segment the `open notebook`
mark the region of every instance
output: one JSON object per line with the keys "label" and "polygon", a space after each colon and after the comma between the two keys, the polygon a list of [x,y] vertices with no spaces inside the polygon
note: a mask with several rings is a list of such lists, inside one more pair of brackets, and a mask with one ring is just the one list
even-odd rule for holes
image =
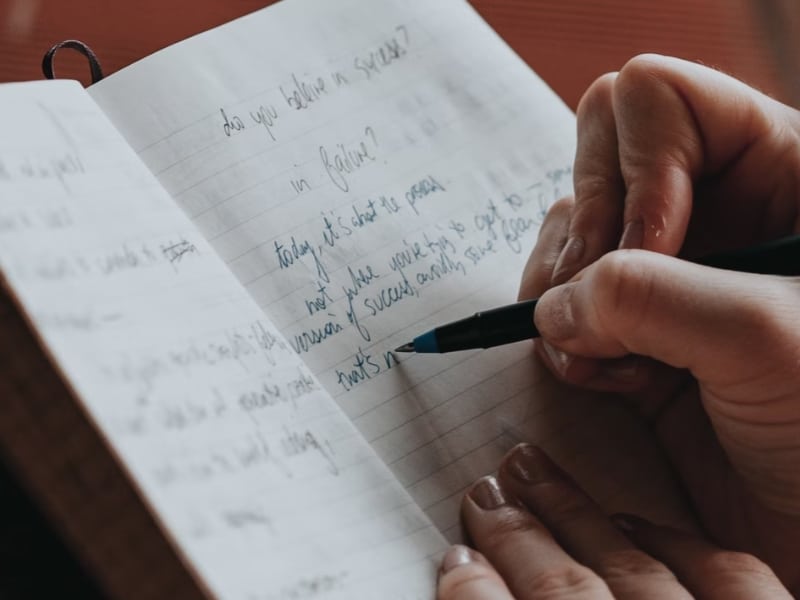
{"label": "open notebook", "polygon": [[0,85],[0,263],[9,297],[2,304],[0,435],[4,450],[88,567],[112,597],[268,600],[283,598],[432,598],[437,558],[448,542],[459,537],[458,508],[462,492],[476,477],[492,471],[507,448],[524,439],[544,446],[610,510],[637,510],[661,521],[679,515],[679,504],[645,431],[617,405],[560,388],[535,364],[528,344],[442,356],[395,356],[390,350],[434,325],[514,300],[520,273],[550,202],[570,191],[575,117],[463,0],[289,0],[166,49],[85,90],[71,81]]}

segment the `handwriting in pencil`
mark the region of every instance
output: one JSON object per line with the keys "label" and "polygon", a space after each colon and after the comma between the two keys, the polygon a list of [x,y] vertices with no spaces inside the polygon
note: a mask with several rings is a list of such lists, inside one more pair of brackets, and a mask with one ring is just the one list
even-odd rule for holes
{"label": "handwriting in pencil", "polygon": [[289,107],[295,110],[303,110],[308,108],[315,102],[328,93],[326,80],[320,76],[309,79],[303,79],[293,72],[291,78],[291,83],[287,86],[280,85],[279,89],[284,100]]}
{"label": "handwriting in pencil", "polygon": [[419,210],[416,204],[421,200],[437,192],[443,192],[447,190],[432,176],[428,175],[410,187],[404,194],[406,201],[416,215],[419,215]]}
{"label": "handwriting in pencil", "polygon": [[397,35],[392,36],[382,42],[376,47],[364,55],[356,56],[353,61],[353,65],[366,79],[370,79],[380,74],[386,69],[407,55],[409,43],[409,36],[408,27],[404,25],[400,25],[396,27]]}
{"label": "handwriting in pencil", "polygon": [[353,142],[339,142],[328,146],[324,145],[319,145],[319,154],[321,163],[331,182],[339,189],[344,192],[350,192],[349,176],[377,159],[376,152],[379,145],[372,126],[366,126],[362,138]]}
{"label": "handwriting in pencil", "polygon": [[306,239],[297,239],[292,235],[288,244],[277,241],[274,242],[274,252],[278,258],[278,262],[280,269],[288,269],[294,266],[296,263],[301,264],[299,260],[307,256],[311,256],[316,273],[316,276],[327,283],[331,281],[328,272],[322,260],[322,247],[317,245]]}
{"label": "handwriting in pencil", "polygon": [[[227,445],[187,454],[168,457],[153,467],[152,475],[160,487],[170,487],[234,477],[246,471],[268,468],[274,477],[292,480],[295,476],[293,461],[303,461],[308,466],[307,456],[315,457],[318,468],[330,475],[338,476],[341,472],[328,439],[318,435],[308,427],[296,428],[284,425],[276,435],[267,436],[257,431],[233,440]],[[303,474],[309,473],[306,465]]]}
{"label": "handwriting in pencil", "polygon": [[[414,182],[399,196],[385,194],[354,200],[340,208],[325,211],[320,217],[319,244],[315,244],[313,237],[299,239],[291,236],[289,243],[276,242],[280,269],[286,269],[303,261],[317,276],[312,283],[312,291],[303,295],[300,301],[305,315],[314,321],[304,321],[288,334],[292,349],[299,354],[304,354],[345,334],[348,326],[355,332],[357,344],[373,343],[372,323],[383,314],[409,302],[423,300],[439,282],[455,277],[467,277],[472,269],[479,269],[487,259],[504,253],[519,254],[526,248],[553,198],[545,190],[553,190],[556,183],[570,172],[567,168],[550,171],[545,181],[534,182],[519,191],[506,194],[497,199],[489,198],[482,204],[457,216],[448,214],[439,224],[429,225],[382,248],[379,256],[346,262],[340,269],[333,271],[324,257],[324,248],[339,248],[345,241],[365,235],[380,222],[397,218],[421,218],[435,195],[449,193],[436,175],[428,174]],[[390,369],[397,360],[359,345],[346,366],[335,369],[335,379],[342,390],[348,391]]]}
{"label": "handwriting in pencil", "polygon": [[138,387],[141,393],[149,393],[154,387],[159,379],[173,375],[177,372],[191,373],[191,369],[202,369],[222,363],[232,363],[239,366],[243,373],[247,372],[248,361],[258,361],[265,360],[271,365],[277,365],[281,354],[289,352],[289,348],[272,330],[259,320],[241,328],[228,329],[170,348],[114,363],[106,364],[101,358],[98,362],[103,373],[109,378],[135,383]]}
{"label": "handwriting in pencil", "polygon": [[314,346],[321,344],[332,336],[344,331],[344,327],[337,321],[329,318],[321,325],[314,326],[293,334],[289,340],[289,343],[297,354],[302,354],[307,352]]}
{"label": "handwriting in pencil", "polygon": [[169,242],[160,246],[163,256],[172,264],[178,263],[187,255],[193,254],[198,252],[196,245],[186,239],[182,239],[175,243]]}
{"label": "handwriting in pencil", "polygon": [[249,600],[310,600],[344,588],[349,575],[348,571],[341,571],[331,573],[311,574],[281,587],[280,591],[273,593],[256,592],[249,595]]}
{"label": "handwriting in pencil", "polygon": [[[405,25],[397,25],[394,33],[364,53],[353,57],[349,63],[320,73],[313,74],[292,72],[286,81],[280,83],[267,94],[261,97],[258,105],[252,108],[245,108],[241,113],[250,116],[241,117],[238,110],[234,112],[223,107],[219,108],[220,127],[227,138],[232,138],[254,125],[266,132],[271,141],[277,141],[276,127],[281,116],[280,106],[292,112],[303,112],[312,108],[339,89],[350,87],[359,81],[370,81],[381,75],[384,71],[408,55],[410,40],[409,28]],[[277,94],[273,103],[266,95]],[[0,163],[0,181],[3,173],[2,163]]]}
{"label": "handwriting in pencil", "polygon": [[37,154],[30,154],[26,156],[16,156],[0,159],[0,184],[37,183],[53,181],[69,194],[73,193],[70,184],[71,179],[87,174],[87,169],[82,158],[77,152],[72,150],[63,151],[48,153],[43,151]]}
{"label": "handwriting in pencil", "polygon": [[335,369],[335,377],[338,384],[344,391],[349,391],[355,387],[378,376],[380,374],[393,368],[398,362],[394,354],[390,351],[381,352],[381,355],[376,357],[359,346],[350,363],[344,367]]}

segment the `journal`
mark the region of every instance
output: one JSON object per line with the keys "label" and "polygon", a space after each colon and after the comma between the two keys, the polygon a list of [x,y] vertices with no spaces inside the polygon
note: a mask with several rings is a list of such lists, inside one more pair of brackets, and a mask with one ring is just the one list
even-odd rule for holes
{"label": "journal", "polygon": [[458,508],[463,491],[520,440],[540,444],[580,478],[581,483],[610,510],[638,511],[662,522],[680,516],[680,505],[644,429],[619,406],[560,387],[535,363],[529,343],[444,356],[396,355],[391,349],[437,324],[515,300],[520,275],[549,204],[571,191],[571,165],[575,148],[574,115],[463,0],[287,0],[154,54],[84,90],[77,82],[59,80],[0,85],[0,266],[6,293],[0,307],[0,447],[84,563],[113,598],[213,598],[222,600],[349,599],[423,600],[433,598],[438,560],[449,541],[459,539]]}

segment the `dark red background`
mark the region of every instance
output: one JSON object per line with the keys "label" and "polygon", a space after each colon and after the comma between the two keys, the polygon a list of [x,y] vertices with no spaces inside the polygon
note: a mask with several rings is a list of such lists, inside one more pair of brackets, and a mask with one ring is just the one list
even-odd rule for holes
{"label": "dark red background", "polygon": [[[629,57],[642,52],[658,52],[701,61],[726,71],[783,98],[770,52],[773,35],[764,29],[753,8],[762,0],[471,0],[474,6],[536,71],[574,108],[587,85],[601,73],[619,69]],[[115,0],[0,0],[0,82],[41,78],[40,60],[49,45],[67,38],[78,38],[93,47],[107,72],[113,72],[165,46],[271,3],[267,0],[136,0],[128,3]],[[76,58],[65,55],[56,63],[59,75],[86,78],[86,67]],[[777,7],[781,0],[768,0]]]}

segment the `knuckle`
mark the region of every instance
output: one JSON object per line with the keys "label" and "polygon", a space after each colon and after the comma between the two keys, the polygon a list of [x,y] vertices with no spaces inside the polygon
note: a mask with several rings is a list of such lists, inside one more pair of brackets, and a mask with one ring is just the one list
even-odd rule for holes
{"label": "knuckle", "polygon": [[676,579],[672,572],[663,564],[654,559],[639,549],[627,549],[609,553],[603,556],[598,570],[607,581],[625,581],[635,578],[657,579],[674,581]]}
{"label": "knuckle", "polygon": [[738,579],[745,577],[749,579],[756,577],[765,579],[774,577],[772,570],[763,562],[754,556],[743,552],[727,551],[719,551],[712,554],[704,559],[701,566],[704,572],[713,573],[718,577],[734,578]]}
{"label": "knuckle", "polygon": [[637,258],[638,251],[618,250],[602,256],[596,263],[593,299],[597,322],[610,324],[616,329],[623,328],[629,330],[635,330],[648,312],[654,292],[653,285],[652,271]]}
{"label": "knuckle", "polygon": [[662,73],[664,68],[663,57],[653,54],[640,54],[628,60],[619,72],[614,91],[617,95],[614,100],[623,99],[631,94],[642,93],[643,89],[650,88],[661,81]]}
{"label": "knuckle", "polygon": [[497,519],[490,530],[480,539],[480,549],[490,553],[507,544],[514,544],[518,538],[528,536],[533,532],[550,536],[542,525],[519,510],[508,510]]}
{"label": "knuckle", "polygon": [[[584,171],[574,180],[575,194],[579,201],[576,205],[576,210],[588,204],[591,206],[586,207],[590,212],[588,216],[592,216],[591,211],[596,208],[593,203],[601,201],[608,197],[609,182],[609,177],[607,173],[593,173]],[[610,183],[616,183],[615,181]]]}
{"label": "knuckle", "polygon": [[774,340],[784,339],[787,328],[787,322],[796,321],[797,315],[798,286],[794,285],[786,286],[784,281],[774,278],[763,280],[761,287],[753,293],[741,295],[741,303],[738,309],[741,313],[743,322],[749,323],[753,330],[767,333]]}
{"label": "knuckle", "polygon": [[597,594],[607,589],[604,583],[593,571],[576,563],[545,569],[523,577],[515,583],[514,589],[526,589],[535,593],[535,597],[544,600],[553,600],[557,598],[570,598],[574,596],[598,597]]}
{"label": "knuckle", "polygon": [[579,122],[588,117],[605,112],[611,112],[613,108],[612,100],[613,88],[617,76],[617,72],[610,72],[603,75],[596,79],[587,89],[584,93],[579,102],[576,113]]}
{"label": "knuckle", "polygon": [[535,503],[536,509],[541,512],[546,521],[552,523],[558,527],[581,520],[589,514],[592,507],[589,498],[576,490],[572,485],[565,482],[548,482],[537,485]]}
{"label": "knuckle", "polygon": [[[643,169],[651,173],[663,173],[666,178],[672,170],[699,169],[704,151],[703,141],[697,129],[692,111],[680,90],[680,78],[672,61],[676,60],[652,54],[643,54],[631,59],[621,69],[614,90],[614,101],[615,111],[626,116],[623,120],[628,124],[622,128],[628,132],[629,144],[622,144],[620,152],[623,172],[626,183],[630,185],[637,177],[637,173]],[[667,129],[654,127],[653,115],[666,112],[674,115],[672,126]],[[648,195],[655,192],[659,186],[648,186]]]}
{"label": "knuckle", "polygon": [[611,210],[616,215],[622,213],[622,204],[615,193],[621,185],[621,175],[617,172],[590,172],[585,169],[575,178],[574,184],[576,201],[572,218],[573,222],[588,230],[598,226],[598,216],[607,213]]}
{"label": "knuckle", "polygon": [[496,572],[487,566],[480,563],[472,563],[460,567],[448,573],[440,578],[437,593],[437,600],[455,600],[468,595],[469,591],[475,588],[479,589],[489,587],[485,584],[499,587],[504,585]]}
{"label": "knuckle", "polygon": [[567,220],[570,218],[574,205],[574,198],[571,196],[565,196],[554,202],[548,210],[543,223],[543,226],[551,220]]}
{"label": "knuckle", "polygon": [[566,235],[574,208],[574,200],[572,196],[567,196],[560,199],[551,205],[547,211],[542,222],[539,236],[537,239],[537,246],[543,242],[552,243],[555,238],[560,239]]}

